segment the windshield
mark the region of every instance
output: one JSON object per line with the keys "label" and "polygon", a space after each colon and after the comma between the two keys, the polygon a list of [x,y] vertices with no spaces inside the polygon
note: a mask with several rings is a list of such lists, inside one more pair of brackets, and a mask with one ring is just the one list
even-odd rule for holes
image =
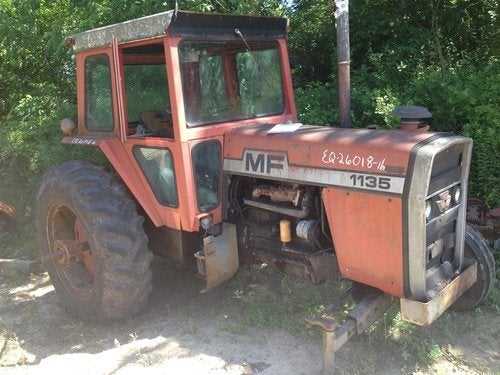
{"label": "windshield", "polygon": [[261,117],[283,113],[284,107],[280,58],[277,42],[250,42],[246,45],[243,41],[211,42],[202,42],[184,41],[180,47],[180,55],[186,117],[189,126],[194,126],[206,124]]}

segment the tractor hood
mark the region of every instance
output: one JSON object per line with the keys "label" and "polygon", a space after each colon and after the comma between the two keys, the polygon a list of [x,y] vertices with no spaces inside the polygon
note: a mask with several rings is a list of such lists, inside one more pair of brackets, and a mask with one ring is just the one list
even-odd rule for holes
{"label": "tractor hood", "polygon": [[[356,178],[363,179],[359,176],[374,176],[378,182],[382,178],[382,183],[364,183],[364,190],[379,190],[395,194],[402,194],[410,158],[412,151],[417,145],[426,143],[437,137],[436,133],[394,130],[346,129],[315,126],[304,126],[292,133],[267,134],[271,128],[268,124],[235,129],[225,134],[224,157],[224,169],[227,173],[322,186],[356,187]],[[369,181],[375,181],[372,177]]]}

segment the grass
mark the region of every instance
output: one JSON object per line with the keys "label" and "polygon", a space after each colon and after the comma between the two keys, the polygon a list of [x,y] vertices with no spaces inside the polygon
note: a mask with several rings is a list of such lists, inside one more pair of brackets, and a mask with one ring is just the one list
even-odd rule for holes
{"label": "grass", "polygon": [[[397,373],[412,374],[416,372],[445,374],[454,369],[459,373],[493,373],[500,370],[500,359],[498,365],[476,358],[477,352],[461,352],[459,348],[478,348],[483,353],[498,351],[500,344],[500,322],[496,300],[500,291],[496,288],[487,304],[471,313],[462,314],[448,312],[428,328],[417,327],[402,320],[397,304],[364,334],[355,338],[338,353],[340,374],[362,374],[383,373],[389,369]],[[236,342],[259,329],[263,332],[285,331],[305,341],[319,345],[321,336],[317,329],[308,328],[303,319],[312,314],[323,314],[328,304],[335,302],[350,286],[349,282],[333,283],[315,286],[307,282],[291,278],[269,267],[241,267],[237,276],[227,284],[210,294],[197,298],[199,289],[195,286],[191,296],[187,290],[179,291],[182,303],[183,334],[195,336],[200,334],[199,325],[200,316],[206,317],[215,322],[218,331],[233,334]],[[340,317],[352,304],[348,300],[339,306]],[[436,369],[440,363],[445,363],[447,367]]]}
{"label": "grass", "polygon": [[336,301],[351,284],[347,282],[333,284],[327,283],[317,286],[305,281],[293,279],[283,274],[277,273],[275,269],[270,267],[253,266],[243,270],[238,275],[228,286],[233,292],[232,298],[225,302],[226,310],[237,319],[229,319],[221,325],[224,330],[237,333],[243,333],[251,327],[266,329],[283,329],[296,336],[311,336],[312,330],[306,327],[304,323],[306,317],[322,314],[326,309],[327,305]]}
{"label": "grass", "polygon": [[0,233],[0,258],[9,258],[24,259],[28,260],[37,258],[36,252],[37,246],[34,227],[31,223],[25,223],[21,222],[18,222],[16,232],[7,234],[3,233]]}
{"label": "grass", "polygon": [[[449,311],[428,328],[418,327],[402,320],[397,303],[388,311],[385,316],[360,337],[354,338],[352,346],[358,349],[341,355],[345,355],[341,373],[369,374],[387,365],[387,361],[400,368],[401,373],[412,373],[418,370],[429,371],[439,362],[443,361],[458,371],[483,373],[489,371],[484,362],[476,360],[454,353],[452,344],[462,345],[456,337],[477,330],[482,339],[480,344],[492,351],[500,343],[495,335],[483,323],[495,311],[499,311],[499,303],[500,290],[497,286],[485,305],[471,313],[462,314]],[[268,267],[260,268],[242,270],[228,286],[232,295],[224,301],[224,311],[226,315],[220,321],[219,328],[235,335],[244,335],[251,330],[257,328],[266,330],[281,329],[293,335],[312,340],[319,340],[319,331],[306,326],[303,319],[313,314],[320,314],[324,312],[327,305],[336,301],[349,286],[348,282],[326,284],[318,286],[283,275]],[[352,301],[347,300],[340,308],[340,316],[351,306]]]}
{"label": "grass", "polygon": [[488,298],[488,304],[498,312],[500,313],[500,274],[497,273],[497,278],[496,285],[492,290]]}
{"label": "grass", "polygon": [[[453,351],[454,345],[462,345],[456,338],[464,333],[477,331],[480,338],[478,344],[486,350],[498,350],[500,331],[490,330],[486,321],[491,318],[491,314],[500,314],[500,282],[498,282],[485,305],[470,314],[447,313],[429,328],[416,327],[402,320],[397,306],[388,311],[383,318],[339,354],[343,360],[341,373],[370,374],[390,363],[404,373],[412,373],[418,370],[427,371],[441,361],[450,362],[457,371],[470,371],[480,373],[492,373],[485,363]],[[304,321],[306,317],[324,313],[328,305],[337,301],[350,286],[350,282],[330,283],[315,286],[308,282],[291,278],[270,267],[254,266],[242,268],[236,277],[225,286],[219,306],[212,306],[219,329],[237,336],[244,336],[254,329],[271,330],[279,329],[310,341],[319,342],[320,334],[318,330],[309,328]],[[29,258],[35,256],[36,245],[31,217],[23,216],[17,233],[0,236],[0,250],[3,257]],[[193,335],[198,331],[196,321],[187,316],[186,330]],[[340,318],[352,304],[352,300],[347,300],[339,308]],[[495,371],[500,370],[500,363]],[[497,253],[497,264],[500,259]]]}

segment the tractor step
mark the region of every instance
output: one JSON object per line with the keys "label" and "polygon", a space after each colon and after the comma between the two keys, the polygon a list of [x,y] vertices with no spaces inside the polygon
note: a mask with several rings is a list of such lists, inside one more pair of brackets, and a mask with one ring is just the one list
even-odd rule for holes
{"label": "tractor step", "polygon": [[206,283],[206,287],[200,292],[204,293],[220,285],[234,276],[238,270],[239,266],[238,247],[236,225],[225,223],[223,227],[223,231],[221,235],[217,236],[209,236],[203,239],[203,250],[196,253],[195,256],[197,262],[198,274]]}

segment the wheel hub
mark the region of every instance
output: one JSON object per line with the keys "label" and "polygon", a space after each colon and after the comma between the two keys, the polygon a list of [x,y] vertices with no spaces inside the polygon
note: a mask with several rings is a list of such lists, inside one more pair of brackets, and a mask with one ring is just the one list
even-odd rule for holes
{"label": "wheel hub", "polygon": [[71,240],[55,240],[55,251],[56,261],[62,266],[66,267],[72,262],[80,260],[84,261],[83,260],[87,253],[90,253],[89,245],[87,241]]}
{"label": "wheel hub", "polygon": [[74,280],[70,283],[75,286],[79,285],[90,284],[94,282],[96,271],[94,255],[90,247],[87,233],[81,221],[71,209],[65,206],[61,206],[54,209],[51,213],[51,218],[49,221],[51,224],[50,232],[52,233],[52,256],[54,265],[58,268],[60,273],[69,280]]}

